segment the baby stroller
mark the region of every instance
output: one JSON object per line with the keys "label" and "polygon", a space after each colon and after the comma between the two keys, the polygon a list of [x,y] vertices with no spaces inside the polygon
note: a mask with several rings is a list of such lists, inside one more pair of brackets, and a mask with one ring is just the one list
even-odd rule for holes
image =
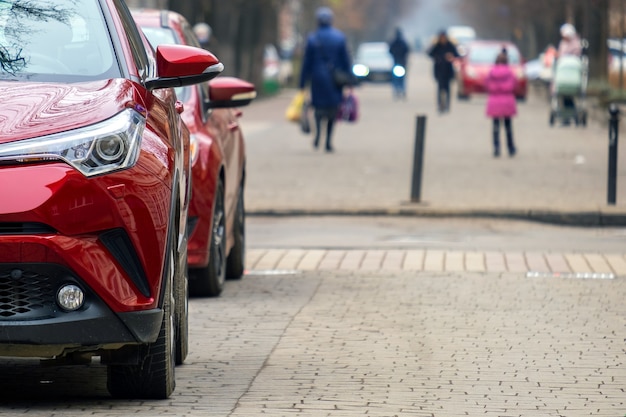
{"label": "baby stroller", "polygon": [[568,125],[572,120],[577,125],[586,126],[587,122],[586,95],[588,76],[588,60],[584,53],[582,57],[574,56],[563,56],[556,60],[551,95],[550,126],[553,126],[557,120],[561,120],[564,125]]}

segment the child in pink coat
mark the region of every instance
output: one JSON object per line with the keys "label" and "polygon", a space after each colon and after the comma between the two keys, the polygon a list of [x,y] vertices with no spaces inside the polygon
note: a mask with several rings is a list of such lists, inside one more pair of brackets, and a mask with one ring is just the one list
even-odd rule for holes
{"label": "child in pink coat", "polygon": [[506,132],[507,144],[508,152],[511,157],[515,155],[516,149],[513,138],[512,125],[511,119],[516,115],[517,111],[516,98],[514,92],[517,83],[515,75],[508,64],[508,56],[505,48],[497,57],[495,64],[490,71],[486,80],[486,87],[488,96],[486,112],[489,117],[493,119],[493,147],[494,157],[500,157],[500,121],[503,120]]}

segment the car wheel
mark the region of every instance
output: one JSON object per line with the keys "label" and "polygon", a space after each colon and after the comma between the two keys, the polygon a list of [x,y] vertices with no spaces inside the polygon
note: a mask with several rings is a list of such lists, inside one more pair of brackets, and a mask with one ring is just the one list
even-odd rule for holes
{"label": "car wheel", "polygon": [[138,363],[129,365],[108,365],[107,384],[108,390],[113,397],[131,399],[167,399],[175,389],[175,337],[173,305],[174,301],[171,282],[176,268],[176,238],[172,238],[171,243],[173,248],[170,252],[170,271],[163,301],[163,317],[160,330],[156,342],[138,347]]}
{"label": "car wheel", "polygon": [[228,256],[227,260],[226,275],[227,279],[239,279],[243,276],[245,269],[245,215],[244,192],[244,186],[242,183],[239,188],[236,210],[233,227],[234,237],[234,244]]}
{"label": "car wheel", "polygon": [[183,364],[188,354],[188,300],[189,296],[188,281],[187,252],[187,236],[185,231],[185,244],[181,245],[180,251],[177,258],[178,263],[178,267],[174,276],[175,284],[175,318],[176,322],[175,343],[176,348],[175,355],[175,364],[179,366]]}
{"label": "car wheel", "polygon": [[554,126],[555,122],[556,116],[554,112],[552,112],[551,111],[550,116],[549,122],[550,126]]}
{"label": "car wheel", "polygon": [[211,231],[209,262],[206,267],[192,270],[189,283],[190,294],[193,296],[206,297],[212,297],[220,295],[223,289],[226,275],[226,252],[224,194],[224,186],[221,178],[217,185],[212,219],[213,219]]}

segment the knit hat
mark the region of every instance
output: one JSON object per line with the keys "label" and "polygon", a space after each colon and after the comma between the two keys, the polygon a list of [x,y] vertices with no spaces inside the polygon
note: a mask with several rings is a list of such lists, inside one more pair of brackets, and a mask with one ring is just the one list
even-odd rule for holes
{"label": "knit hat", "polygon": [[321,7],[317,10],[316,15],[317,21],[320,26],[328,26],[332,25],[333,19],[333,13],[331,9],[327,7]]}
{"label": "knit hat", "polygon": [[561,36],[566,37],[572,37],[576,35],[576,31],[575,27],[571,24],[570,23],[566,23],[561,26],[560,30]]}

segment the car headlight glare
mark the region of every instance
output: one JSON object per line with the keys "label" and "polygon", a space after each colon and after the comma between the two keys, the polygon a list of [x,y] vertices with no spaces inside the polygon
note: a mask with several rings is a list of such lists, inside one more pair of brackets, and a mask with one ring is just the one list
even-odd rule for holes
{"label": "car headlight glare", "polygon": [[395,76],[399,78],[402,77],[404,77],[406,73],[406,69],[402,66],[401,65],[398,65],[394,66],[392,71],[394,75]]}
{"label": "car headlight glare", "polygon": [[353,74],[358,77],[364,77],[368,75],[369,73],[369,68],[366,66],[362,64],[355,64],[353,67]]}
{"label": "car headlight glare", "polygon": [[88,177],[107,173],[132,167],[137,161],[140,152],[141,140],[146,123],[145,118],[135,110],[127,109],[107,120],[90,126],[74,130],[36,138],[18,141],[0,145],[0,161],[23,163],[57,160],[64,161]]}

